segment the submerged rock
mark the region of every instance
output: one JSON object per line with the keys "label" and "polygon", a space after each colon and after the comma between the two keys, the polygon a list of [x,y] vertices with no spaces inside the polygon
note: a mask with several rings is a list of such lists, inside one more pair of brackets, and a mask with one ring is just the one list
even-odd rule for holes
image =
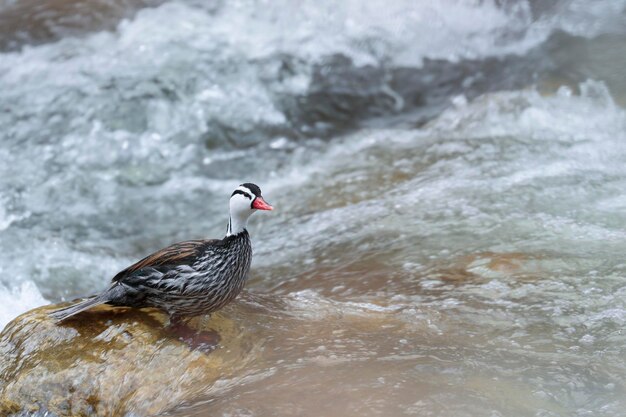
{"label": "submerged rock", "polygon": [[100,306],[60,324],[51,320],[46,314],[59,306],[46,306],[26,313],[12,321],[0,335],[0,414],[48,412],[53,415],[64,416],[104,415],[108,416],[155,415],[207,392],[217,379],[238,373],[253,357],[254,344],[247,340],[233,321],[217,314],[210,319],[196,319],[190,323],[190,327],[218,333],[221,341],[211,353],[193,348],[166,327],[167,317],[158,311],[148,309],[140,310]]}

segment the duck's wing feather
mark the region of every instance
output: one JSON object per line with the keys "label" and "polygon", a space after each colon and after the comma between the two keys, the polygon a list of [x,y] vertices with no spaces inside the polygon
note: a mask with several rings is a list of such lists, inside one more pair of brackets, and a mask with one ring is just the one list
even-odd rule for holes
{"label": "duck's wing feather", "polygon": [[218,240],[191,240],[177,243],[176,243],[160,250],[144,258],[116,274],[113,278],[111,282],[117,282],[143,269],[148,269],[153,268],[157,269],[164,266],[173,267],[192,263],[201,253],[204,248],[208,245],[212,245],[218,242]]}

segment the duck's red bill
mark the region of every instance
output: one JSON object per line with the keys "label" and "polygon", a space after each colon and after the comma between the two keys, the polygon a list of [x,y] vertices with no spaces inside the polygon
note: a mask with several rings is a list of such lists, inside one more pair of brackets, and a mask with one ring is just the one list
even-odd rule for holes
{"label": "duck's red bill", "polygon": [[252,208],[260,210],[273,210],[273,207],[266,202],[264,200],[262,197],[256,197],[256,198],[252,204]]}

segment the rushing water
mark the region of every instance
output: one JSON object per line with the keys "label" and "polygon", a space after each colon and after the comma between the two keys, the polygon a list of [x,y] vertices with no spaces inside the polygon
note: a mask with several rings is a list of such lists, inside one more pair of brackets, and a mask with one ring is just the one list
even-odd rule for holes
{"label": "rushing water", "polygon": [[541,2],[285,1],[45,1],[36,3],[0,1],[0,23],[19,15],[23,25],[0,25],[0,307],[0,326],[31,307],[84,295],[104,286],[115,272],[149,252],[177,240],[220,235],[225,231],[227,198],[233,187],[246,180],[258,183],[277,211],[253,217],[250,227],[255,251],[249,294],[223,312],[248,325],[263,347],[246,373],[206,388],[206,396],[172,411],[171,415],[267,416],[271,415],[622,416],[626,407],[626,230],[626,113],[621,106],[626,96],[626,15],[624,2],[559,1],[547,6]]}

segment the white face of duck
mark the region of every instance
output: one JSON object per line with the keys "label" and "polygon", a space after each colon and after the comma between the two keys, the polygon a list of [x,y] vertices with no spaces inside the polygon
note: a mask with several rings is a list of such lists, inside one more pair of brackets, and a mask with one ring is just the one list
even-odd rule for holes
{"label": "white face of duck", "polygon": [[226,236],[234,235],[240,233],[245,229],[249,216],[257,210],[273,210],[272,206],[265,202],[261,194],[260,188],[254,184],[246,183],[236,188],[231,196],[229,204],[230,212],[230,216],[228,228]]}

